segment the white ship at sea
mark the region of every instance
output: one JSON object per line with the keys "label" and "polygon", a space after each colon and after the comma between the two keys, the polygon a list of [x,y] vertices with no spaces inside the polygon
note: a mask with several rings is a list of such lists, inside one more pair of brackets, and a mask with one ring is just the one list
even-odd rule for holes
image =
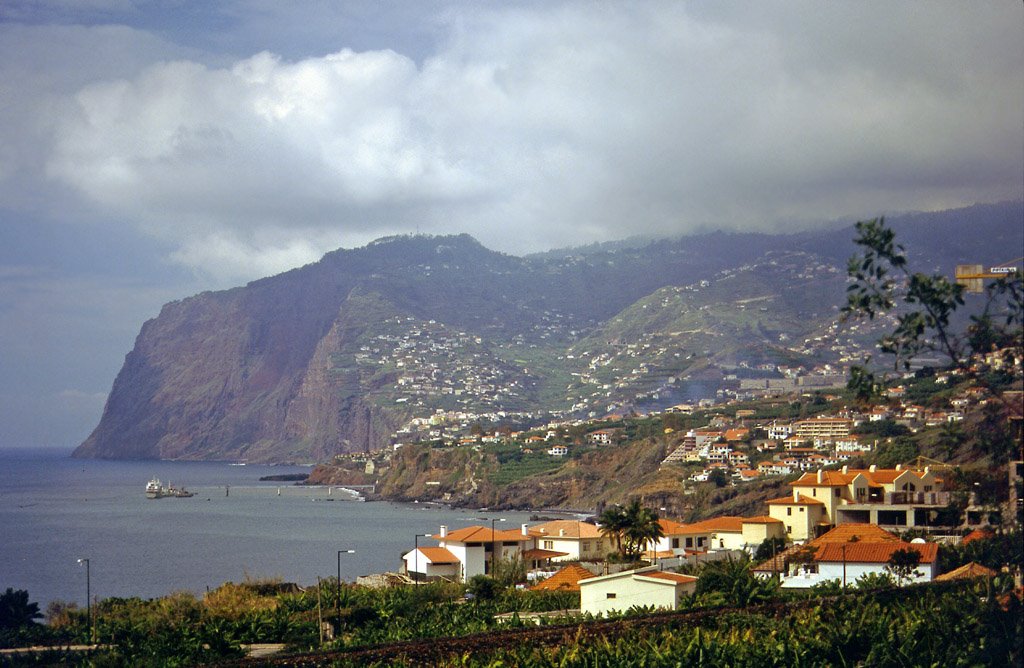
{"label": "white ship at sea", "polygon": [[145,490],[146,498],[153,499],[164,498],[168,497],[173,498],[188,498],[194,496],[194,493],[186,490],[184,486],[179,488],[170,484],[166,487],[162,486],[161,481],[155,477],[147,483]]}

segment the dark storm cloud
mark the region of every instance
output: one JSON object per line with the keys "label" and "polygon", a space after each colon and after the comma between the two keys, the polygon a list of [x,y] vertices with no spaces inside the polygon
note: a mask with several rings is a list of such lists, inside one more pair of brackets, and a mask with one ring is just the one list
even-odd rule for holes
{"label": "dark storm cloud", "polygon": [[124,76],[96,77],[58,100],[51,142],[42,144],[46,178],[68,188],[91,207],[177,246],[172,258],[199,269],[247,278],[314,259],[328,249],[398,231],[467,231],[511,253],[638,233],[671,234],[709,226],[768,228],[895,208],[934,208],[1020,195],[1022,106],[1016,78],[1024,57],[1012,26],[1020,7],[947,4],[723,4],[645,3],[627,6],[574,3],[517,7],[438,5],[408,11],[413,21],[402,23],[400,5],[386,7],[399,38],[387,49],[386,25],[363,5],[292,16],[270,3],[230,3],[217,12],[241,36],[270,21],[279,22],[281,50],[294,52],[298,21],[311,18],[318,44],[332,21],[348,36],[362,20],[369,26],[364,51],[341,42],[331,52],[286,58],[267,50],[224,64],[198,58],[161,59]]}
{"label": "dark storm cloud", "polygon": [[[5,350],[22,350],[40,369],[35,406],[56,395],[77,405],[109,387],[117,362],[100,376],[83,367],[73,385],[60,384],[60,364],[32,334],[34,320],[58,327],[92,311],[89,359],[120,359],[127,344],[120,338],[171,296],[237,283],[315,260],[326,251],[399,232],[471,233],[491,248],[516,253],[642,234],[667,235],[708,228],[785,229],[893,210],[936,209],[1024,196],[1024,47],[1021,3],[894,2],[530,2],[281,2],[244,0],[211,3],[114,0],[13,2],[0,3],[0,199],[4,204],[6,255],[0,252],[0,306],[18,317],[0,327]],[[0,365],[28,369],[11,354],[0,352]]]}

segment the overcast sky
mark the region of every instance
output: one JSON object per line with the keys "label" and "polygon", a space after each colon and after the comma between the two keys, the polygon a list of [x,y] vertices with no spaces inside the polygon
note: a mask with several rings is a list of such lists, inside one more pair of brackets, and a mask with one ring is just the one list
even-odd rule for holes
{"label": "overcast sky", "polygon": [[324,252],[395,233],[470,233],[490,248],[516,254],[637,235],[676,235],[706,229],[785,230],[890,211],[931,210],[1024,197],[1024,10],[1018,0],[982,2],[498,2],[206,0],[0,0],[0,445],[75,446],[95,426],[111,383],[141,324],[166,301],[279,272],[318,259]]}

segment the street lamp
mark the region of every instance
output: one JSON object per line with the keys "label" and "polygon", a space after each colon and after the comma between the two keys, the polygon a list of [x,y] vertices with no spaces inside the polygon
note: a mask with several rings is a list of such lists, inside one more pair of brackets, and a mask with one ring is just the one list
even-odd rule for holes
{"label": "street lamp", "polygon": [[92,643],[93,638],[91,612],[91,585],[90,562],[89,558],[77,558],[77,563],[82,564],[84,563],[86,567],[87,577],[87,625],[89,633],[89,642]]}
{"label": "street lamp", "polygon": [[426,533],[428,534],[415,534],[414,541],[414,582],[418,583],[419,579],[418,560],[419,562],[418,543],[418,537],[432,537],[432,534]]}
{"label": "street lamp", "polygon": [[341,618],[340,613],[341,583],[341,555],[355,553],[355,550],[351,549],[337,550],[337,574],[336,591],[337,595],[336,600],[336,613],[338,621],[338,628],[340,633]]}
{"label": "street lamp", "polygon": [[491,564],[490,573],[492,578],[494,577],[495,559],[495,539],[494,526],[496,522],[504,522],[507,520],[504,518],[491,518],[492,542],[492,547]]}

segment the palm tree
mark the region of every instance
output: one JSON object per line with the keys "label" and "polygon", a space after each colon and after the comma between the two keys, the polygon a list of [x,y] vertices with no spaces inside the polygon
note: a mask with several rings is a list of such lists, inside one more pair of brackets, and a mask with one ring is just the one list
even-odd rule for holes
{"label": "palm tree", "polygon": [[607,508],[599,515],[598,520],[600,527],[601,534],[605,537],[610,537],[614,540],[616,549],[622,557],[625,557],[624,544],[623,540],[628,524],[628,519],[625,511],[621,505],[615,505]]}
{"label": "palm tree", "polygon": [[638,559],[648,544],[654,544],[660,538],[664,536],[659,520],[658,514],[652,510],[641,505],[639,499],[633,499],[624,511],[626,518],[626,527],[624,534],[628,548],[628,555]]}

